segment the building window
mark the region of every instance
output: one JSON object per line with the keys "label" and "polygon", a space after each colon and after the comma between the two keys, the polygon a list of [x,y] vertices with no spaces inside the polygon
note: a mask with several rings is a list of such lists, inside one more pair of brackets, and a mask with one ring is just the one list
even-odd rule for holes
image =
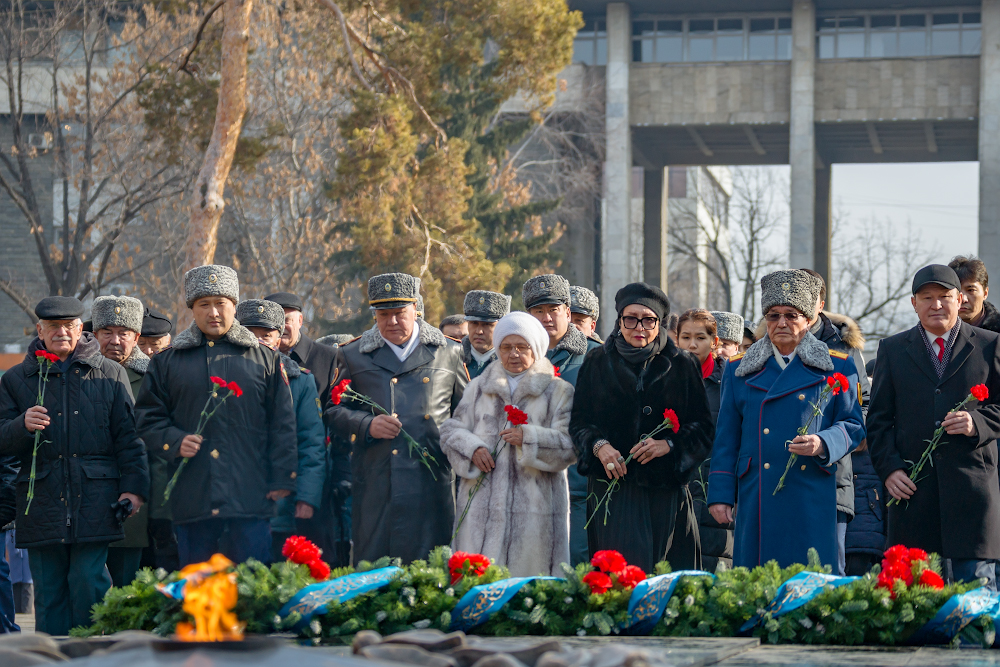
{"label": "building window", "polygon": [[695,62],[761,60],[787,60],[791,58],[791,19],[787,17],[755,18],[726,17],[728,18],[652,19],[635,20],[632,25],[633,47],[632,54],[634,62]]}
{"label": "building window", "polygon": [[817,57],[822,58],[879,58],[935,56],[978,55],[980,51],[981,29],[979,12],[908,13],[876,14],[821,17],[817,19]]}
{"label": "building window", "polygon": [[574,41],[574,51],[573,62],[589,65],[603,66],[607,64],[607,33],[605,20],[588,20],[582,29],[578,31]]}

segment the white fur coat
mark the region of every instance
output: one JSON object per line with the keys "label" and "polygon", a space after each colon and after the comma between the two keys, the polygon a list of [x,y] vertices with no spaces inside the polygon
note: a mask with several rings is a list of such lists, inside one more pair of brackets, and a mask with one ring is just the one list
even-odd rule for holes
{"label": "white fur coat", "polygon": [[490,364],[483,373],[469,384],[456,411],[441,427],[441,445],[459,479],[456,508],[456,525],[481,472],[472,462],[473,453],[482,446],[492,453],[499,439],[498,433],[508,425],[504,405],[514,405],[528,414],[528,423],[523,426],[523,446],[506,445],[496,457],[496,468],[486,476],[454,541],[455,550],[484,554],[509,569],[512,576],[561,575],[559,563],[569,562],[569,501],[566,468],[577,460],[568,432],[574,389],[570,384],[554,377],[552,364],[543,357],[522,375],[511,398],[507,375],[499,361]]}

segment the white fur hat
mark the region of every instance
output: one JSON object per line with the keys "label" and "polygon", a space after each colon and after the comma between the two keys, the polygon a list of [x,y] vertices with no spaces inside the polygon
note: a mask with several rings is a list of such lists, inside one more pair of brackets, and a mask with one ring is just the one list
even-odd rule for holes
{"label": "white fur hat", "polygon": [[508,314],[501,318],[497,323],[493,333],[494,348],[498,349],[505,338],[510,335],[517,335],[523,337],[528,343],[532,350],[536,360],[545,356],[549,343],[549,335],[538,320],[524,312],[516,311]]}

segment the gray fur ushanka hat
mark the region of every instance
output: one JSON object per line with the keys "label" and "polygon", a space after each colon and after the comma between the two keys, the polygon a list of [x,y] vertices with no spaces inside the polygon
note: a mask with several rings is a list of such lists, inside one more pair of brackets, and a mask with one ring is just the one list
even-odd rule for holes
{"label": "gray fur ushanka hat", "polygon": [[762,295],[761,300],[762,312],[766,315],[769,309],[774,306],[790,306],[800,311],[807,319],[812,320],[815,316],[821,288],[819,281],[813,276],[803,271],[795,269],[774,271],[762,277],[761,282]]}
{"label": "gray fur ushanka hat", "polygon": [[711,314],[717,322],[717,336],[722,340],[730,341],[738,343],[742,342],[744,323],[744,318],[740,315],[734,313],[723,311],[711,311]]}
{"label": "gray fur ushanka hat", "polygon": [[92,319],[94,331],[111,326],[120,326],[140,334],[142,330],[144,311],[144,307],[140,300],[126,296],[100,296],[95,299],[92,306]]}
{"label": "gray fur ushanka hat", "polygon": [[285,316],[283,307],[278,302],[260,299],[248,299],[238,304],[236,310],[236,319],[245,327],[263,327],[280,331],[284,330]]}
{"label": "gray fur ushanka hat", "polygon": [[570,285],[567,279],[562,276],[554,274],[546,274],[533,277],[526,281],[522,287],[522,299],[526,310],[538,305],[553,304],[563,304],[569,307],[571,302],[570,291]]}
{"label": "gray fur ushanka hat", "polygon": [[463,309],[465,320],[470,321],[495,322],[499,320],[510,312],[511,297],[500,293],[482,290],[472,290],[465,295]]}
{"label": "gray fur ushanka hat", "polygon": [[204,265],[192,269],[185,273],[184,284],[186,304],[190,308],[197,299],[208,296],[222,296],[230,299],[235,304],[239,303],[239,283],[236,271],[230,267],[219,265]]}
{"label": "gray fur ushanka hat", "polygon": [[597,321],[599,317],[599,299],[593,291],[581,286],[570,286],[571,301],[570,308],[571,312],[581,314],[587,315]]}
{"label": "gray fur ushanka hat", "polygon": [[368,286],[369,305],[373,309],[386,309],[401,308],[408,305],[418,303],[419,297],[420,279],[405,273],[388,273],[375,276],[369,279]]}

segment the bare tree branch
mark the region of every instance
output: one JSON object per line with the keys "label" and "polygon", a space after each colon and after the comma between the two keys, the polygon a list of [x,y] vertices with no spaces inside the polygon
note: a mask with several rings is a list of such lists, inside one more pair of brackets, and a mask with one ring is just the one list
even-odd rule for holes
{"label": "bare tree branch", "polygon": [[192,45],[184,56],[180,65],[177,71],[183,71],[193,76],[193,73],[188,70],[188,64],[191,57],[192,57],[200,43],[203,32],[208,22],[215,12],[224,5],[225,0],[217,0],[213,6],[208,10],[197,28]]}

